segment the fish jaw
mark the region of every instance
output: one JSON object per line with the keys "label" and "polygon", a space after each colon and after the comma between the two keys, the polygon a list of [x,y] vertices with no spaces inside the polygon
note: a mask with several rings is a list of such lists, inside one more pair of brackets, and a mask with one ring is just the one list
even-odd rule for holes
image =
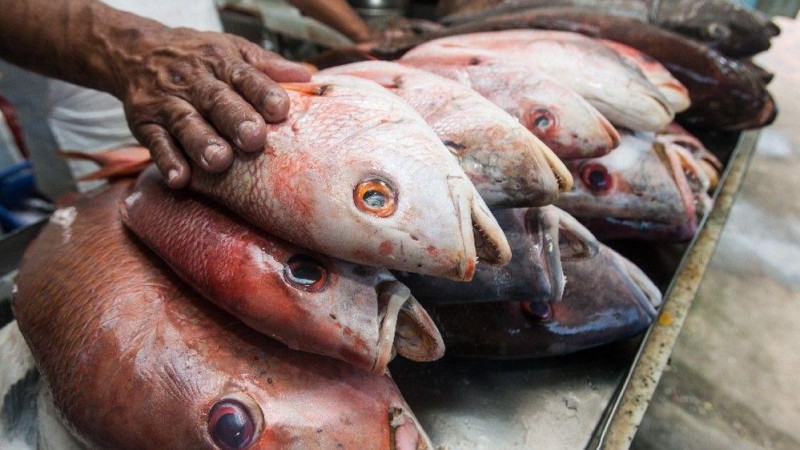
{"label": "fish jaw", "polygon": [[661,292],[643,271],[629,260],[621,255],[607,248],[603,249],[610,254],[618,266],[628,277],[627,283],[635,299],[642,307],[653,321],[657,316],[657,310],[661,304],[663,298]]}
{"label": "fish jaw", "polygon": [[411,294],[410,290],[402,284],[396,281],[387,281],[378,286],[380,329],[377,346],[378,352],[372,371],[377,374],[384,374],[391,359],[398,354],[415,361],[432,361],[440,358],[444,353],[444,344],[438,330],[432,320]]}

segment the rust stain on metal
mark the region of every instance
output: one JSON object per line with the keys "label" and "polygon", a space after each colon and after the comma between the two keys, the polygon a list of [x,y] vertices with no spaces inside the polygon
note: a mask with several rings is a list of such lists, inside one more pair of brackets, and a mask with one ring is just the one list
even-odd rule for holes
{"label": "rust stain on metal", "polygon": [[675,317],[669,311],[665,311],[659,316],[658,320],[658,324],[662,326],[669,326],[674,323],[675,319]]}
{"label": "rust stain on metal", "polygon": [[698,290],[708,264],[711,259],[733,203],[739,190],[755,149],[758,131],[750,131],[743,134],[732,156],[714,207],[683,260],[666,295],[658,325],[651,328],[646,335],[620,396],[602,433],[599,448],[608,449],[625,449],[629,448],[668,361],[687,314]]}

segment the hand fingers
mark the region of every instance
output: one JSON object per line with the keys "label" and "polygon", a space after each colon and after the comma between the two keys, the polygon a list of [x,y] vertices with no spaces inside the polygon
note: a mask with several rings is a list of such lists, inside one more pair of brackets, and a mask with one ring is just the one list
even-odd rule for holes
{"label": "hand fingers", "polygon": [[[281,120],[285,116],[288,109],[288,99],[282,89],[276,103],[273,99],[275,89],[271,86],[276,84],[267,78],[268,84],[263,83],[248,89],[254,93],[250,95],[245,94],[244,99],[225,82],[215,79],[209,79],[193,84],[191,95],[194,104],[199,110],[214,126],[219,133],[228,138],[238,148],[247,152],[263,150],[266,140],[266,128],[262,111],[278,106],[283,108]],[[265,118],[270,119],[279,111],[269,111]],[[249,81],[245,83],[249,86],[254,83]],[[239,85],[233,84],[238,89]]]}
{"label": "hand fingers", "polygon": [[233,150],[230,146],[198,112],[194,107],[184,100],[173,97],[163,103],[162,115],[165,127],[194,162],[203,170],[214,173],[221,172],[229,168],[233,160]]}
{"label": "hand fingers", "polygon": [[190,178],[190,168],[186,160],[182,155],[182,151],[178,148],[166,129],[154,123],[146,123],[132,128],[133,133],[137,139],[149,149],[155,163],[171,188],[182,188],[188,185]]}
{"label": "hand fingers", "polygon": [[236,37],[235,40],[245,61],[277,82],[308,82],[311,78],[312,72],[306,65],[289,61],[274,53],[268,51],[242,38]]}
{"label": "hand fingers", "polygon": [[288,113],[290,105],[289,98],[284,89],[265,74],[248,64],[242,62],[231,65],[228,80],[237,90],[268,122],[275,123],[284,119]]}

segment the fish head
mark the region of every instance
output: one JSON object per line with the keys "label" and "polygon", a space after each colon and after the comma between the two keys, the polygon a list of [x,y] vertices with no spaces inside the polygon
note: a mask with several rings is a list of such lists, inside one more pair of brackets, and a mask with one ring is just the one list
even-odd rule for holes
{"label": "fish head", "polygon": [[655,319],[662,295],[645,274],[631,263],[601,243],[598,252],[591,257],[578,261],[564,261],[564,271],[568,279],[562,302],[515,301],[451,304],[436,306],[435,313],[451,355],[476,356],[505,359],[556,356],[606,344],[633,336],[644,331]]}
{"label": "fish head", "polygon": [[618,236],[613,230],[620,231],[621,236],[632,235],[655,238],[660,236],[675,239],[687,239],[693,235],[697,224],[695,216],[695,198],[685,174],[686,167],[674,150],[648,138],[623,134],[621,147],[604,157],[572,162],[570,166],[576,181],[573,191],[561,195],[557,205],[589,224],[592,231],[605,237]]}
{"label": "fish head", "polygon": [[591,158],[605,155],[618,146],[620,137],[615,127],[593,106],[582,97],[567,87],[547,77],[532,83],[529,88],[516,92],[521,105],[520,122],[535,135],[549,146],[561,159]]}
{"label": "fish head", "polygon": [[[462,280],[471,279],[478,258],[489,263],[505,263],[511,256],[505,236],[472,184],[451,155],[445,155],[457,169],[448,173],[430,168],[440,166],[439,162],[421,159],[398,157],[390,148],[376,151],[369,159],[348,158],[333,183],[338,185],[336,203],[348,205],[340,210],[348,215],[327,216],[332,220],[355,225],[348,227],[362,232],[344,234],[335,238],[359,241],[356,252],[350,259],[356,261],[369,260],[372,254],[379,255],[378,264],[387,259],[394,267],[400,266],[412,271]],[[407,134],[391,137],[399,141],[415,139]],[[441,166],[446,167],[448,161],[442,161]]]}
{"label": "fish head", "polygon": [[[286,247],[296,251],[271,253],[269,259],[280,266],[266,273],[277,274],[279,286],[271,290],[271,295],[286,295],[293,298],[296,316],[310,317],[305,327],[294,335],[295,342],[288,342],[292,348],[335,356],[380,375],[386,372],[387,364],[398,354],[411,360],[423,362],[439,359],[444,353],[444,345],[438,330],[430,317],[405,286],[398,282],[387,269],[354,264],[291,246]],[[272,284],[262,279],[265,287]]]}
{"label": "fish head", "polygon": [[[336,254],[343,259],[359,263],[418,272],[462,280],[471,279],[478,258],[489,263],[503,264],[510,259],[510,250],[502,231],[455,158],[418,114],[388,91],[374,82],[344,75],[328,75],[315,78],[315,82],[330,86],[330,94],[342,100],[322,106],[305,116],[305,121],[296,125],[319,126],[313,121],[326,121],[320,126],[329,138],[318,151],[325,152],[325,146],[336,146],[336,156],[315,167],[302,166],[304,182],[318,186],[314,192],[302,193],[313,212],[308,218],[321,217],[329,224],[334,223],[342,233],[318,233],[320,248],[347,249],[347,254]],[[342,136],[337,117],[347,115],[347,120],[360,122],[358,129]]]}
{"label": "fish head", "polygon": [[770,39],[780,34],[780,28],[763,13],[746,7],[738,3],[722,0],[714,0],[702,2],[692,2],[691,8],[685,8],[673,18],[669,16],[664,17],[668,26],[681,32],[690,35],[716,49],[728,55],[735,57],[747,57],[767,50],[770,46]]}

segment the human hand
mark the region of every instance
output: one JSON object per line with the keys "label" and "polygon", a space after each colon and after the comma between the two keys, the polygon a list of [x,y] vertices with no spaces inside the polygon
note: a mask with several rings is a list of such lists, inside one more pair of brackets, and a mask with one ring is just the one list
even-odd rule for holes
{"label": "human hand", "polygon": [[110,49],[117,79],[115,93],[123,102],[130,127],[135,137],[150,150],[154,160],[170,187],[181,188],[189,183],[191,173],[186,154],[202,171],[223,172],[232,164],[234,151],[254,152],[263,149],[268,138],[266,124],[283,121],[289,109],[289,97],[276,82],[301,82],[310,80],[311,72],[304,66],[287,60],[237,36],[179,28],[155,27],[129,33],[111,41],[118,47]]}

